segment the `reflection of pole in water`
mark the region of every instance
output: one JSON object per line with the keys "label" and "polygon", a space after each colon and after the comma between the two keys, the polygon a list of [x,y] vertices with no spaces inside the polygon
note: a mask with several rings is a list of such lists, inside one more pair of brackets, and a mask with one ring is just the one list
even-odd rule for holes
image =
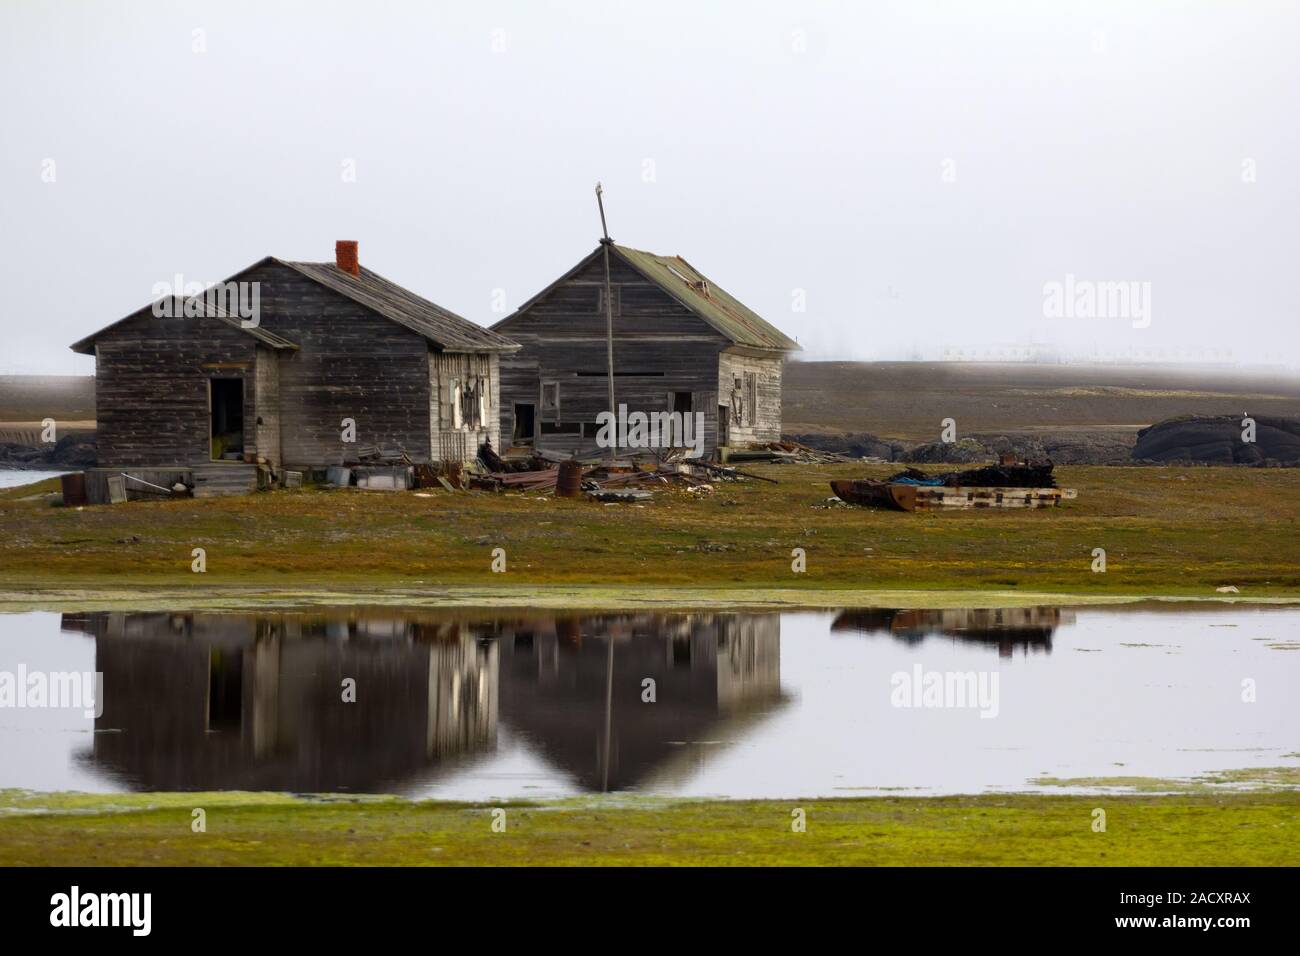
{"label": "reflection of pole in water", "polygon": [[614,654],[614,641],[612,633],[607,633],[607,668],[603,756],[602,769],[602,792],[608,792],[608,784],[611,746],[613,666]]}

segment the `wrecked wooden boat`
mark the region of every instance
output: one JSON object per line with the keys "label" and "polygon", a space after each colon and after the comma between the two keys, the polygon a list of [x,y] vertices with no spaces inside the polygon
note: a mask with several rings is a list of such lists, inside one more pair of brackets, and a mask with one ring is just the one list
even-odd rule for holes
{"label": "wrecked wooden boat", "polygon": [[987,508],[1041,508],[1058,506],[1061,501],[1076,498],[1076,490],[1055,487],[1051,462],[1026,462],[1021,464],[998,465],[932,476],[914,469],[908,469],[887,479],[843,479],[830,481],[830,485],[837,497],[850,504],[911,512],[925,510]]}
{"label": "wrecked wooden boat", "polygon": [[890,489],[904,487],[892,485],[887,481],[875,479],[842,479],[830,481],[830,485],[835,495],[847,503],[861,506],[907,510],[902,504],[901,498],[896,498]]}

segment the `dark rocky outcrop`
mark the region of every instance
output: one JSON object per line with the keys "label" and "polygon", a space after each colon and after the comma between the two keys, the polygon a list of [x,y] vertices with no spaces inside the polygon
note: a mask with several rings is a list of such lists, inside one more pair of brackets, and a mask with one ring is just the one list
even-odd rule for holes
{"label": "dark rocky outcrop", "polygon": [[1049,434],[1035,435],[992,435],[982,434],[971,436],[988,450],[990,457],[996,458],[1009,453],[1019,460],[1050,460],[1058,464],[1130,464],[1135,435],[1131,432],[1109,432],[1063,431]]}
{"label": "dark rocky outcrop", "polygon": [[911,463],[924,463],[937,464],[941,463],[964,464],[987,461],[993,455],[983,442],[971,437],[966,437],[953,442],[929,442],[914,447],[903,454],[899,460]]}
{"label": "dark rocky outcrop", "polygon": [[1133,431],[1118,432],[1065,432],[1041,439],[1046,456],[1059,465],[1080,464],[1130,464],[1132,450],[1136,437]]}
{"label": "dark rocky outcrop", "polygon": [[95,437],[93,433],[79,432],[65,435],[52,444],[31,445],[9,442],[0,442],[0,467],[16,469],[34,469],[84,468],[93,466],[96,461]]}
{"label": "dark rocky outcrop", "polygon": [[1138,462],[1263,465],[1271,463],[1293,465],[1300,464],[1300,419],[1261,416],[1255,417],[1255,442],[1243,441],[1243,415],[1206,417],[1179,417],[1166,420],[1139,431],[1137,443],[1132,452],[1132,459]]}
{"label": "dark rocky outcrop", "polygon": [[932,442],[923,443],[881,438],[867,433],[852,433],[840,435],[810,434],[791,435],[787,438],[816,449],[856,457],[872,457],[892,461],[933,464],[966,464],[998,459],[1005,454],[1013,455],[1017,460],[1050,460],[1058,464],[1130,464],[1135,435],[1126,431],[1107,432],[1063,431],[1044,435],[1004,434],[973,434],[953,443]]}

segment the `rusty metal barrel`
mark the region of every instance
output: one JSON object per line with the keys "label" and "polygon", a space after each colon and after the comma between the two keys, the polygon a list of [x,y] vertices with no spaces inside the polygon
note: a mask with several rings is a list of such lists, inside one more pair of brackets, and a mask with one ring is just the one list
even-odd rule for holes
{"label": "rusty metal barrel", "polygon": [[82,506],[87,504],[87,496],[85,478],[85,474],[80,472],[62,474],[61,479],[62,494],[64,504],[68,506]]}
{"label": "rusty metal barrel", "polygon": [[578,461],[570,459],[560,463],[558,473],[556,489],[556,495],[560,497],[579,497],[581,493],[582,467]]}

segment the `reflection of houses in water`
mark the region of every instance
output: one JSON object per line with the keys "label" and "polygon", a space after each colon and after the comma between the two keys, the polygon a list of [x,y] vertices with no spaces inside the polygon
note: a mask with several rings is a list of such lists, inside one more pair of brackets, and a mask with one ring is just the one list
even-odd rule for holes
{"label": "reflection of houses in water", "polygon": [[[545,757],[591,791],[625,789],[655,776],[680,776],[703,742],[706,754],[781,703],[779,615],[676,614],[498,617],[475,612],[229,613],[65,614],[62,627],[94,636],[97,669],[104,674],[103,716],[97,720],[91,764],[143,789],[401,792],[454,765],[461,756],[496,748],[498,714]],[[344,680],[356,680],[356,703],[343,701]],[[646,678],[654,681],[655,703],[643,702]]]}
{"label": "reflection of houses in water", "polygon": [[[571,774],[583,788],[598,791],[628,789],[644,782],[652,775],[673,777],[688,769],[681,764],[693,757],[690,745],[734,738],[749,724],[780,705],[780,617],[775,614],[640,614],[507,620],[490,626],[501,645],[501,720],[528,738],[551,762]],[[647,679],[654,680],[654,703],[643,701]]]}
{"label": "reflection of houses in water", "polygon": [[[435,768],[442,760],[495,746],[497,706],[497,651],[454,622],[425,622],[402,615],[220,614],[102,614],[64,615],[63,627],[96,637],[96,669],[104,674],[103,714],[96,727],[91,763],[149,790],[261,789],[311,792],[396,790],[402,782]],[[355,680],[355,703],[344,702],[344,680]]]}
{"label": "reflection of houses in water", "polygon": [[831,625],[832,631],[845,631],[870,635],[885,634],[913,645],[933,635],[943,635],[965,642],[997,646],[1000,657],[1010,657],[1015,649],[1051,652],[1051,640],[1056,628],[1074,621],[1074,613],[1053,606],[982,609],[862,609],[842,611]]}

